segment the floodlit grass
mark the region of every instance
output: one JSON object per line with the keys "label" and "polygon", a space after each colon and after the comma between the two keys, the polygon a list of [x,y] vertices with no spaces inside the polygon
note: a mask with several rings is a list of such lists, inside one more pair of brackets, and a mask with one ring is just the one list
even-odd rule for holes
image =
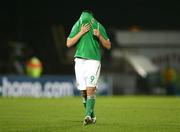
{"label": "floodlit grass", "polygon": [[180,132],[180,97],[176,97],[138,96],[120,96],[118,97],[97,97],[96,107],[97,123],[94,125],[83,126],[82,121],[84,117],[84,109],[80,97],[76,97],[52,98],[51,99],[45,98],[0,98],[0,132],[65,132],[82,132],[80,131],[89,132],[153,132]]}

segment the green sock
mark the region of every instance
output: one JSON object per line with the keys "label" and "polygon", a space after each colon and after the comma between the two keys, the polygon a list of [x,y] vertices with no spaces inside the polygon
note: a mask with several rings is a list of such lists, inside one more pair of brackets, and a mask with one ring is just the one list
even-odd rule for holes
{"label": "green sock", "polygon": [[[86,109],[86,105],[87,99],[83,97],[83,104],[85,109]],[[91,114],[91,117],[94,118],[95,116],[95,114],[94,109]]]}
{"label": "green sock", "polygon": [[95,100],[95,95],[91,96],[89,96],[87,97],[86,108],[86,116],[91,116],[94,110]]}

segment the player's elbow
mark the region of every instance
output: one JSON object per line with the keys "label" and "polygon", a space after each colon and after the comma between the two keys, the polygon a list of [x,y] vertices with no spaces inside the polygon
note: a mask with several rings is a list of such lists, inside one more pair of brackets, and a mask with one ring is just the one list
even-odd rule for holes
{"label": "player's elbow", "polygon": [[68,48],[71,47],[68,42],[67,44],[66,42],[66,45]]}
{"label": "player's elbow", "polygon": [[72,41],[68,40],[66,41],[66,45],[68,48],[71,47],[71,42]]}

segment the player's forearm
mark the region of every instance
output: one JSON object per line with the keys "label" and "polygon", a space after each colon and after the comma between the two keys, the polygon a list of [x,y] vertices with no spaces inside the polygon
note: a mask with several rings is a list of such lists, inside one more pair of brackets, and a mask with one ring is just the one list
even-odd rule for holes
{"label": "player's forearm", "polygon": [[100,35],[99,38],[100,41],[103,46],[104,47],[109,50],[110,48],[111,50],[111,42],[108,40],[104,39],[102,35]]}
{"label": "player's forearm", "polygon": [[72,38],[67,39],[66,45],[68,46],[66,47],[70,47],[77,43],[77,41],[81,38],[82,34],[80,31],[77,35]]}

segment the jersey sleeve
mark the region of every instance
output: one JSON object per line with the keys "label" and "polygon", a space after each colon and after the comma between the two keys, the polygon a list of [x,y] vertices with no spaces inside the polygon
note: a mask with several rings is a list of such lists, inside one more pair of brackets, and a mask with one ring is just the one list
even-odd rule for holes
{"label": "jersey sleeve", "polygon": [[101,26],[100,22],[98,28],[99,26],[99,30],[101,34],[105,40],[109,40],[109,38],[104,27],[103,26],[102,24]]}
{"label": "jersey sleeve", "polygon": [[68,37],[69,38],[67,39],[72,38],[78,33],[80,28],[79,29],[80,25],[79,19],[73,26],[70,33]]}

